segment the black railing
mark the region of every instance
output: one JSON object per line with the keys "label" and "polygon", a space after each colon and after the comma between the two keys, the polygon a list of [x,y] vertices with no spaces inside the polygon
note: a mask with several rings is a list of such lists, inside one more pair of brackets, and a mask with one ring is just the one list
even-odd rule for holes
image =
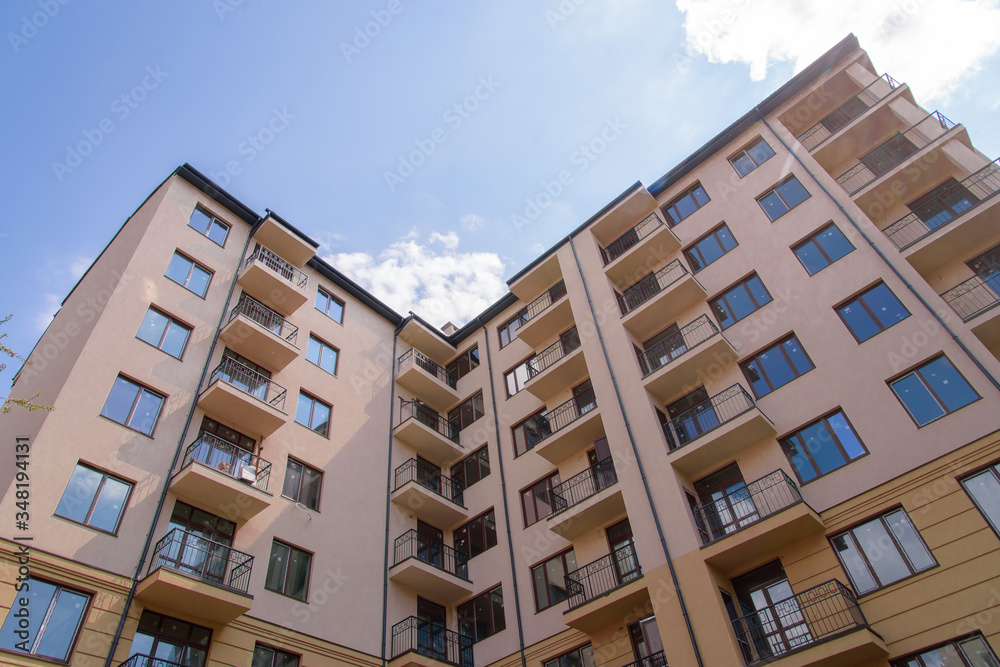
{"label": "black railing", "polygon": [[523,326],[566,295],[567,291],[563,280],[559,280],[541,295],[534,300],[525,308],[521,326]]}
{"label": "black railing", "polygon": [[849,195],[854,195],[870,183],[900,164],[906,159],[942,136],[957,125],[936,110],[905,131],[894,136],[859,159],[859,163],[836,179],[838,183],[842,185]]}
{"label": "black railing", "polygon": [[622,317],[634,310],[651,298],[674,283],[689,272],[680,259],[676,259],[654,273],[647,276],[627,289],[617,297]]}
{"label": "black railing", "polygon": [[581,473],[552,488],[550,492],[553,506],[553,515],[568,509],[595,495],[618,481],[617,475],[612,458],[609,456]]}
{"label": "black railing", "polygon": [[394,566],[410,558],[414,558],[463,579],[468,579],[467,555],[448,546],[443,543],[415,530],[411,529],[396,539],[394,543]]}
{"label": "black railing", "polygon": [[850,98],[824,117],[820,121],[798,136],[798,141],[810,152],[844,127],[853,120],[864,113],[877,102],[885,97],[901,84],[886,73],[858,93]]}
{"label": "black railing", "polygon": [[783,471],[779,470],[740,488],[726,492],[720,497],[710,502],[701,504],[693,508],[695,521],[705,545],[712,543],[794,505],[802,501],[800,492],[793,480]]}
{"label": "black railing", "polygon": [[249,296],[244,294],[230,313],[229,322],[239,315],[243,315],[292,345],[296,345],[297,339],[298,327],[288,322],[278,313]]}
{"label": "black railing", "polygon": [[605,247],[601,249],[603,261],[605,266],[637,244],[643,239],[651,235],[661,227],[666,227],[657,214],[654,212]]}
{"label": "black railing", "polygon": [[218,380],[222,381],[278,410],[283,412],[286,393],[285,389],[272,381],[266,376],[246,366],[230,357],[226,357],[213,371],[209,381],[209,385]]}
{"label": "black railing", "polygon": [[624,667],[668,667],[664,652],[662,650],[628,664]]}
{"label": "black railing", "polygon": [[258,261],[265,266],[292,284],[300,288],[305,288],[308,282],[308,278],[306,274],[272,251],[265,247],[259,245],[248,259],[244,262],[244,267],[249,267],[254,261]]}
{"label": "black railing", "polygon": [[557,341],[540,352],[525,364],[529,379],[533,378],[581,346],[581,341],[576,328],[565,334]]}
{"label": "black railing", "polygon": [[886,227],[883,231],[899,250],[903,250],[914,244],[938,229],[949,224],[968,211],[975,208],[989,199],[1000,191],[1000,158],[992,162],[910,213]]}
{"label": "black railing", "polygon": [[593,388],[589,388],[576,395],[571,399],[549,411],[544,415],[540,415],[536,420],[540,434],[539,443],[555,433],[568,426],[584,415],[597,407]]}
{"label": "black railing", "polygon": [[155,545],[147,575],[162,567],[175,569],[207,582],[226,587],[240,593],[246,594],[250,580],[253,556],[238,551],[228,546],[175,527]]}
{"label": "black railing", "polygon": [[410,459],[395,469],[394,476],[394,491],[412,481],[440,496],[463,507],[463,486],[449,477],[442,475],[440,471],[415,459]]}
{"label": "black railing", "polygon": [[754,401],[742,386],[738,384],[730,387],[700,404],[669,420],[663,427],[670,451],[673,451],[710,432],[756,407]]}
{"label": "black railing", "polygon": [[963,320],[967,322],[984,312],[1000,304],[1000,264],[995,264],[985,270],[982,274],[967,280],[941,295],[942,297]]}
{"label": "black railing", "polygon": [[414,652],[457,667],[473,667],[473,638],[450,630],[438,624],[411,616],[392,627],[391,654],[394,659],[408,652]]}
{"label": "black railing", "polygon": [[189,667],[185,664],[171,661],[162,658],[158,658],[147,655],[136,654],[131,656],[125,661],[120,663],[119,667]]}
{"label": "black railing", "polygon": [[644,378],[672,362],[715,335],[719,334],[718,328],[705,314],[638,355],[641,371]]}
{"label": "black railing", "polygon": [[459,429],[457,425],[440,416],[433,410],[421,402],[415,399],[409,401],[401,399],[400,414],[400,425],[408,419],[413,418],[439,433],[456,444],[459,444]]}
{"label": "black railing", "polygon": [[412,364],[422,369],[453,389],[457,388],[457,380],[455,376],[415,348],[411,348],[397,359],[397,372],[401,372],[407,366]]}
{"label": "black railing", "polygon": [[565,579],[569,602],[567,609],[571,610],[604,595],[641,577],[642,572],[633,544],[627,544],[608,555],[567,574]]}
{"label": "black railing", "polygon": [[211,433],[201,432],[198,437],[187,449],[182,464],[182,469],[194,460],[217,470],[235,479],[246,482],[265,492],[268,486],[271,463],[238,446],[226,441]]}
{"label": "black railing", "polygon": [[755,665],[772,661],[792,651],[800,650],[851,631],[869,626],[851,590],[835,579],[732,621],[735,634],[747,665]]}

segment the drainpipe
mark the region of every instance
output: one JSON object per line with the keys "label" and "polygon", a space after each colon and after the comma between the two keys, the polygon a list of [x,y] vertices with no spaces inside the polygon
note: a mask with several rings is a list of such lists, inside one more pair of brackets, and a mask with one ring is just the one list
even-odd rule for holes
{"label": "drainpipe", "polygon": [[382,618],[381,657],[383,667],[386,665],[387,598],[388,592],[389,535],[390,503],[392,472],[392,445],[393,441],[392,422],[394,407],[394,400],[396,369],[396,350],[398,335],[404,325],[408,322],[409,318],[405,318],[396,328],[394,332],[392,356],[391,362],[392,368],[392,379],[389,395],[389,416],[386,497],[384,554],[383,581],[383,605]]}

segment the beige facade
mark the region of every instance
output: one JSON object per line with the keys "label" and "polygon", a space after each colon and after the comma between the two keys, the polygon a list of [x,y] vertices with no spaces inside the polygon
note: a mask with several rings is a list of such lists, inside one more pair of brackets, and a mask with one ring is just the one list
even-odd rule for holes
{"label": "beige facade", "polygon": [[[654,184],[633,186],[509,281],[510,293],[459,330],[396,314],[315,255],[317,245],[277,215],[254,213],[187,165],[176,170],[133,214],[68,297],[16,380],[14,393],[54,406],[53,412],[13,413],[3,419],[6,440],[27,439],[30,525],[2,540],[0,660],[12,664],[129,665],[496,665],[626,667],[997,664],[986,654],[1000,650],[1000,421],[1000,249],[996,199],[1000,169],[974,148],[964,127],[918,106],[906,84],[880,75],[851,36]],[[16,468],[4,467],[3,516],[20,512]],[[15,588],[25,565],[36,592],[29,604]],[[30,609],[26,639],[16,634],[20,608]]]}

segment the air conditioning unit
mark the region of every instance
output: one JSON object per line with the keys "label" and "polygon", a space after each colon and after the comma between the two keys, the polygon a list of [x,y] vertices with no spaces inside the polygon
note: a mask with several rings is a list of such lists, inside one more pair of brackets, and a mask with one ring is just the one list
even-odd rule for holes
{"label": "air conditioning unit", "polygon": [[240,471],[240,480],[251,484],[256,482],[256,471],[253,467],[243,466]]}

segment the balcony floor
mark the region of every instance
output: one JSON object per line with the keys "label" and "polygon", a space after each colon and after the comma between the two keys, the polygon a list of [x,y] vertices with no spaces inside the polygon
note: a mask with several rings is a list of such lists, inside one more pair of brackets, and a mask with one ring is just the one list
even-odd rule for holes
{"label": "balcony floor", "polygon": [[626,513],[626,509],[621,488],[617,482],[587,499],[557,514],[548,517],[547,526],[552,531],[568,540],[573,540],[593,529],[609,523],[613,519]]}
{"label": "balcony floor", "polygon": [[622,317],[621,321],[624,327],[638,340],[646,340],[676,319],[679,314],[707,297],[707,292],[697,279],[688,272],[673,283],[652,296],[639,306]]}
{"label": "balcony floor", "polygon": [[766,437],[775,437],[776,431],[774,424],[755,407],[693,441],[669,453],[669,460],[676,469],[690,479],[716,466],[718,462],[734,457],[739,451]]}
{"label": "balcony floor", "polygon": [[599,407],[595,407],[567,426],[554,433],[535,446],[532,450],[550,462],[556,465],[575,453],[582,450],[604,434],[604,427]]}
{"label": "balcony floor", "polygon": [[241,523],[256,515],[271,505],[271,494],[256,488],[252,485],[238,480],[225,473],[214,469],[198,461],[192,461],[170,480],[169,489],[180,498],[213,513]]}
{"label": "balcony floor", "polygon": [[577,384],[588,376],[588,370],[582,345],[526,382],[523,387],[543,401],[568,388]]}
{"label": "balcony floor", "polygon": [[563,622],[568,626],[585,633],[592,633],[606,626],[616,623],[620,624],[622,619],[628,614],[638,608],[643,608],[651,602],[646,580],[642,576],[619,588],[615,589],[606,595],[595,598],[574,609],[565,611],[563,617]]}
{"label": "balcony floor", "polygon": [[287,421],[286,414],[251,395],[236,388],[222,380],[216,380],[198,396],[198,407],[221,420],[235,425],[238,430],[248,433],[258,433],[265,437],[270,435]]}
{"label": "balcony floor", "polygon": [[449,604],[454,603],[474,593],[472,582],[445,571],[415,557],[411,557],[389,568],[389,579],[394,582],[405,586],[440,603]]}
{"label": "balcony floor", "polygon": [[728,576],[746,568],[747,564],[755,562],[768,555],[777,555],[783,546],[793,543],[808,536],[824,530],[822,518],[804,502],[800,501],[765,517],[755,523],[703,547],[701,552],[706,562]]}
{"label": "balcony floor", "polygon": [[161,566],[141,580],[136,589],[136,599],[176,612],[182,616],[191,617],[203,620],[213,626],[226,625],[250,610],[253,600],[251,595],[238,593],[230,589],[209,583],[167,567]]}

